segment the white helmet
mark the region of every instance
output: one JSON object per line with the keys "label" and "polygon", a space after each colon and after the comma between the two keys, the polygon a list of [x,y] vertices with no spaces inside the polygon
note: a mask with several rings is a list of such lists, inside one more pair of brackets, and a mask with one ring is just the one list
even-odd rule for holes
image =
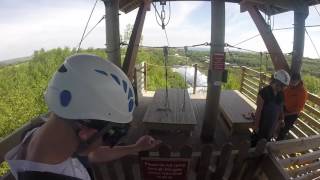
{"label": "white helmet", "polygon": [[49,110],[53,112],[62,118],[79,120],[84,119],[92,119],[108,121],[118,123],[129,123],[132,119],[132,114],[135,105],[134,92],[131,83],[123,71],[111,62],[94,55],[82,54],[78,54],[70,57],[65,60],[64,64],[60,67],[51,80],[45,93],[45,100],[48,106]]}
{"label": "white helmet", "polygon": [[287,86],[289,85],[290,81],[290,75],[284,70],[283,69],[276,71],[274,74],[274,79],[278,80],[279,81]]}

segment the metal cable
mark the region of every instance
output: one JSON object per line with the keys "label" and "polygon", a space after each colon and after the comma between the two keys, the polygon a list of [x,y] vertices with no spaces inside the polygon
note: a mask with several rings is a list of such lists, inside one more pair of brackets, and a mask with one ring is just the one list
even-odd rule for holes
{"label": "metal cable", "polygon": [[96,0],[92,9],[90,15],[88,19],[83,33],[80,41],[78,46],[77,53],[79,52],[83,39],[87,29],[88,25],[90,21],[95,8],[98,1],[99,0]]}
{"label": "metal cable", "polygon": [[320,14],[316,6],[314,6],[314,8],[319,16],[320,18]]}
{"label": "metal cable", "polygon": [[320,56],[318,51],[312,39],[307,30],[306,28],[305,31],[311,42],[316,52],[319,59],[320,59]]}
{"label": "metal cable", "polygon": [[88,35],[95,29],[98,24],[102,22],[103,19],[105,19],[105,15],[103,15],[103,17],[92,27],[84,37],[83,40],[85,40]]}

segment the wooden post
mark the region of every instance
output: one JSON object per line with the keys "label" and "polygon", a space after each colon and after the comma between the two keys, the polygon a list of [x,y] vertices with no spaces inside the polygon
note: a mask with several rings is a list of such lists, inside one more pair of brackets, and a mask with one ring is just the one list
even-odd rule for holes
{"label": "wooden post", "polygon": [[224,55],[225,37],[225,0],[211,0],[211,4],[212,8],[211,13],[212,16],[211,21],[211,45],[210,60],[210,64],[208,72],[208,85],[206,103],[205,113],[204,118],[201,135],[201,140],[208,142],[212,142],[214,139],[215,130],[219,115],[219,102],[223,75],[225,59]]}
{"label": "wooden post", "polygon": [[245,75],[245,67],[241,67],[241,71],[242,69],[241,73],[241,77],[240,88],[240,92],[244,91],[243,90],[243,86]]}
{"label": "wooden post", "polygon": [[147,88],[147,64],[148,63],[144,62],[144,89],[146,92]]}
{"label": "wooden post", "polygon": [[302,62],[303,54],[304,50],[305,32],[305,19],[307,18],[308,14],[308,5],[304,3],[296,9],[294,11],[294,35],[293,50],[292,59],[291,70],[291,74],[296,73],[300,73]]}
{"label": "wooden post", "polygon": [[275,70],[283,69],[289,72],[289,67],[287,62],[278,43],[271,30],[269,26],[265,21],[258,9],[257,7],[251,4],[244,3],[240,5],[242,10],[247,10],[256,25],[267,48],[270,54]]}
{"label": "wooden post", "polygon": [[136,60],[137,55],[141,37],[143,27],[146,14],[146,12],[150,10],[150,5],[151,1],[149,0],[144,0],[144,1],[140,6],[139,10],[137,14],[135,22],[130,39],[123,65],[122,69],[127,75],[130,80],[132,80],[133,75],[133,71]]}
{"label": "wooden post", "polygon": [[103,1],[105,5],[105,9],[106,19],[105,17],[106,25],[106,52],[108,56],[108,59],[118,66],[119,67],[121,67],[120,45],[119,20],[119,0],[103,0]]}
{"label": "wooden post", "polygon": [[195,69],[194,73],[194,77],[193,90],[193,94],[196,94],[197,80],[197,68],[198,70],[197,65],[198,64],[194,64],[194,69]]}

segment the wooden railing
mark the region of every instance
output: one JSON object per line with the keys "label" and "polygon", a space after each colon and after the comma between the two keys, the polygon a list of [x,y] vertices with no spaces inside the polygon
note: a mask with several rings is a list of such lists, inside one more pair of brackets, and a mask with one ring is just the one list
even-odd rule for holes
{"label": "wooden railing", "polygon": [[276,167],[278,173],[277,175],[285,179],[304,180],[314,179],[315,178],[320,177],[320,148],[319,150],[320,144],[320,135],[315,135],[317,136],[313,136],[306,138],[294,139],[283,141],[275,142],[268,144],[269,158],[274,166]]}
{"label": "wooden railing", "polygon": [[[308,92],[308,99],[306,103],[303,111],[296,122],[293,129],[291,129],[289,133],[291,137],[296,139],[298,138],[307,137],[319,134],[320,130],[320,97],[312,93]],[[256,102],[257,95],[259,90],[260,89],[268,84],[270,80],[270,75],[265,73],[261,73],[252,69],[246,67],[242,67],[242,76],[241,81],[240,92],[247,96],[251,101]]]}
{"label": "wooden railing", "polygon": [[[250,148],[250,142],[244,142],[236,149],[229,143],[224,145],[221,151],[214,151],[212,145],[204,145],[201,152],[193,152],[191,147],[187,146],[183,147],[180,152],[172,152],[169,146],[165,145],[160,146],[157,152],[143,152],[138,155],[131,155],[109,163],[99,164],[93,164],[94,175],[97,180],[106,180],[110,179],[114,180],[118,180],[122,179],[127,180],[142,180],[140,167],[142,158],[152,158],[157,157],[167,159],[183,158],[189,161],[189,167],[187,173],[187,177],[191,176],[195,180],[213,179],[217,180],[222,179],[239,179],[247,179],[253,177],[260,177],[264,172],[261,160],[266,156],[266,141],[261,139],[256,148]],[[32,120],[6,138],[0,141],[0,156],[1,160],[0,163],[4,162],[4,155],[21,141],[25,131],[43,122],[42,118],[39,117]],[[4,180],[13,180],[14,178],[10,172],[0,178]]]}

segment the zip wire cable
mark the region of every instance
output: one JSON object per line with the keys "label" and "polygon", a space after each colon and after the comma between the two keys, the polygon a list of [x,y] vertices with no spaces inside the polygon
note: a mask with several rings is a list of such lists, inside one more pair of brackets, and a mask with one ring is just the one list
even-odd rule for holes
{"label": "zip wire cable", "polygon": [[80,41],[78,46],[77,53],[79,52],[82,42],[84,38],[84,36],[86,32],[88,25],[90,21],[95,8],[98,1],[99,0],[96,0],[92,9],[89,17],[87,22],[83,33]]}
{"label": "zip wire cable", "polygon": [[320,59],[320,56],[318,51],[312,39],[307,30],[306,28],[305,31],[311,42],[316,52],[319,59]]}
{"label": "zip wire cable", "polygon": [[320,18],[320,14],[315,4],[314,8],[319,16]]}
{"label": "zip wire cable", "polygon": [[[239,42],[234,45],[235,46],[237,46],[244,43],[257,37],[261,35],[259,34],[257,34],[253,36]],[[294,29],[294,27],[286,27],[282,28],[276,28],[272,30],[274,31],[278,31],[283,30]],[[303,27],[309,28],[316,27],[320,27],[320,25],[308,25]]]}
{"label": "zip wire cable", "polygon": [[84,41],[88,35],[95,29],[98,24],[102,22],[103,19],[105,19],[105,15],[103,15],[103,16],[94,26],[94,27],[89,30],[87,34],[86,32],[86,34],[83,38]]}

